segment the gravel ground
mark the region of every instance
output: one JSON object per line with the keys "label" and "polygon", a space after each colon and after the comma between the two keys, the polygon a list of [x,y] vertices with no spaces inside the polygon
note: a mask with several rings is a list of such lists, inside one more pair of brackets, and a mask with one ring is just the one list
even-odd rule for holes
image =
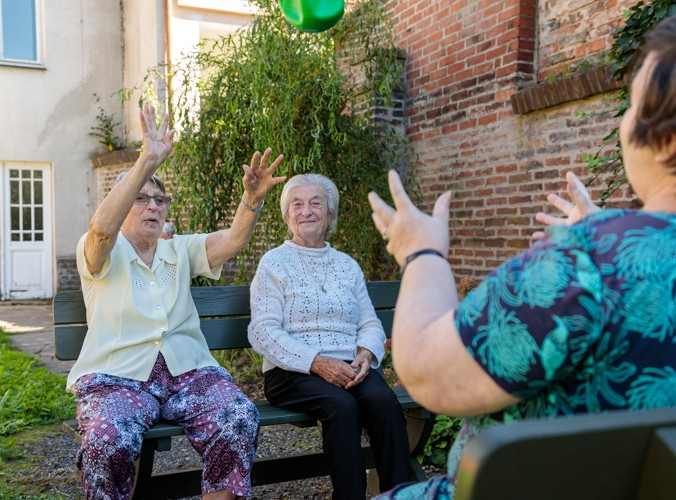
{"label": "gravel ground", "polygon": [[[78,446],[72,438],[62,430],[59,424],[44,428],[38,437],[17,441],[17,447],[24,456],[26,467],[7,481],[19,485],[30,485],[44,493],[55,494],[67,499],[82,499],[83,495],[74,461]],[[284,453],[297,453],[317,451],[321,448],[320,428],[298,428],[288,425],[261,428],[257,457],[267,457],[278,456]],[[326,477],[254,487],[252,499],[329,499],[332,491],[330,480]],[[173,437],[171,451],[156,453],[155,472],[196,467],[201,463],[199,457],[184,437]],[[443,473],[440,469],[430,467],[425,469],[428,476]],[[199,495],[182,500],[199,500]]]}

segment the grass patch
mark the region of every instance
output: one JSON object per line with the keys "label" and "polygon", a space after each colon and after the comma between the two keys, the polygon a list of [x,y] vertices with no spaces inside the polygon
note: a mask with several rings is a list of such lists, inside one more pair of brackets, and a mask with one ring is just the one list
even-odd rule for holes
{"label": "grass patch", "polygon": [[8,335],[0,329],[0,387],[0,466],[6,460],[12,459],[14,446],[11,436],[35,426],[53,423],[72,418],[75,414],[75,397],[65,391],[65,377],[51,373],[36,359],[14,348]]}

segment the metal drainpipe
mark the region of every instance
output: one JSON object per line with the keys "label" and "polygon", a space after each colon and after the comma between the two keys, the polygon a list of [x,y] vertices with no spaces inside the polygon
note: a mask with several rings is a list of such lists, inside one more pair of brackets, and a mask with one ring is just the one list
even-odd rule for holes
{"label": "metal drainpipe", "polygon": [[173,0],[165,0],[164,7],[164,55],[166,67],[165,70],[165,85],[166,95],[167,111],[172,118],[172,91],[170,79],[168,75],[171,70],[172,59],[171,46],[171,30],[172,8]]}

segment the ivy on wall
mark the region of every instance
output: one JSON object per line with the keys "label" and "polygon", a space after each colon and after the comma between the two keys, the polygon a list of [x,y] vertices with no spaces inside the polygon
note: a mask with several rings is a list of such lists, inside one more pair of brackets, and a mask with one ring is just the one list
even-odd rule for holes
{"label": "ivy on wall", "polygon": [[[259,10],[250,26],[202,47],[199,51],[171,68],[170,76],[174,94],[172,109],[180,135],[166,172],[175,180],[172,185],[174,200],[171,216],[179,222],[179,232],[212,231],[227,225],[237,209],[242,193],[242,164],[248,164],[254,151],[272,147],[272,158],[281,153],[286,157],[276,175],[290,176],[310,172],[325,174],[335,182],[340,192],[339,231],[331,238],[333,246],[353,256],[361,265],[368,279],[387,278],[395,266],[372,222],[367,195],[372,189],[383,195],[388,193],[386,171],[394,166],[402,166],[411,150],[390,128],[372,121],[372,105],[388,106],[401,81],[401,71],[387,14],[381,1],[361,0],[333,29],[320,33],[302,33],[286,23],[275,0],[253,0]],[[267,195],[264,208],[251,244],[237,255],[236,282],[248,282],[261,255],[282,242],[288,234],[279,207],[280,186]]]}
{"label": "ivy on wall", "polygon": [[[635,70],[636,59],[646,33],[656,24],[664,18],[676,15],[676,3],[672,0],[654,0],[649,3],[639,2],[625,12],[625,25],[614,32],[614,40],[609,55],[611,63],[611,76],[618,80],[623,80]],[[602,175],[607,175],[606,186],[601,195],[601,206],[619,188],[627,183],[622,157],[622,152],[619,137],[619,128],[615,127],[603,140],[600,150],[593,154],[584,155],[582,160],[587,161],[592,177],[590,183]],[[621,117],[629,106],[629,87],[625,86],[619,93],[617,97],[619,104],[616,111],[615,117]]]}

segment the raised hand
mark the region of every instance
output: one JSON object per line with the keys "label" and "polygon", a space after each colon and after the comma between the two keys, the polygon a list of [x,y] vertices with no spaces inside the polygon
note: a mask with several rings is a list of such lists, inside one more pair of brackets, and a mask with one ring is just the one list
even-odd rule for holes
{"label": "raised hand", "polygon": [[[584,185],[573,172],[566,172],[567,188],[567,192],[572,201],[568,201],[553,193],[547,196],[547,201],[557,209],[565,214],[565,217],[550,215],[543,212],[537,213],[535,217],[537,221],[549,226],[562,225],[573,225],[591,214],[601,209],[592,202],[590,193]],[[545,231],[537,231],[533,233],[532,238],[536,240],[541,240],[545,238]]]}
{"label": "raised hand", "polygon": [[394,256],[400,266],[408,256],[421,249],[433,249],[438,251],[443,255],[447,255],[449,246],[448,226],[451,195],[449,191],[441,195],[436,201],[432,216],[423,213],[415,207],[406,193],[399,176],[395,171],[391,170],[388,174],[388,181],[395,208],[390,207],[374,192],[369,193],[368,198],[373,211],[372,217],[377,228],[387,243],[387,251]]}
{"label": "raised hand", "polygon": [[261,157],[260,152],[256,151],[253,156],[251,162],[251,166],[245,164],[243,167],[244,172],[243,183],[244,189],[251,202],[258,206],[268,191],[276,185],[285,181],[287,177],[274,177],[274,173],[281,163],[283,159],[283,155],[279,155],[272,164],[268,167],[269,160],[271,155],[271,148],[267,148]]}
{"label": "raised hand", "polygon": [[175,130],[168,130],[169,116],[165,112],[159,131],[157,127],[155,115],[155,110],[152,105],[144,104],[140,116],[140,121],[143,134],[143,155],[147,155],[147,158],[152,160],[153,166],[158,167],[166,160],[172,149],[172,140]]}

